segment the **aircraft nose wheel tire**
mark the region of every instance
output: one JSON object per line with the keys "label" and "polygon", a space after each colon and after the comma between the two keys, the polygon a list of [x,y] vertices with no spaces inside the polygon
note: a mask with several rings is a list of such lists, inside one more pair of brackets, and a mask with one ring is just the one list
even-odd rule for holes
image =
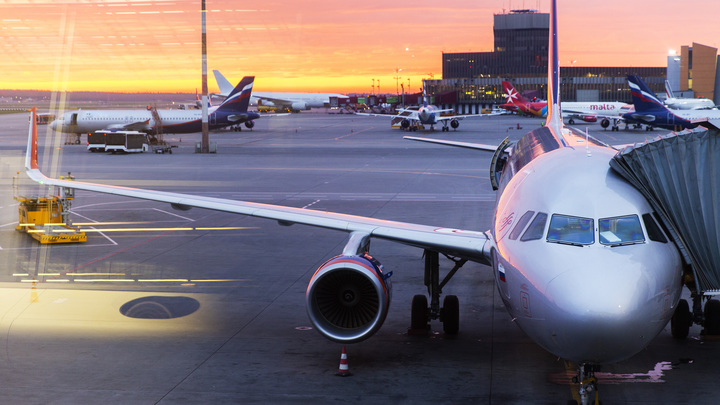
{"label": "aircraft nose wheel tire", "polygon": [[688,336],[690,328],[692,324],[692,314],[690,313],[688,301],[682,298],[678,303],[678,304],[674,313],[671,319],[671,332],[673,337],[677,339],[684,339]]}
{"label": "aircraft nose wheel tire", "polygon": [[457,296],[453,295],[447,295],[443,301],[442,319],[443,325],[443,329],[446,334],[455,335],[458,333],[459,327],[459,301]]}

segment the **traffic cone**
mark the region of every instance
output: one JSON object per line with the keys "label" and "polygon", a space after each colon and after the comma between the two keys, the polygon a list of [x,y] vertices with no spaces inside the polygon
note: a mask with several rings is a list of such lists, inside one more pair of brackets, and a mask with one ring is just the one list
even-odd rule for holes
{"label": "traffic cone", "polygon": [[32,303],[39,302],[38,296],[36,288],[36,283],[35,278],[33,278],[31,290],[30,302]]}
{"label": "traffic cone", "polygon": [[345,346],[343,346],[342,350],[340,364],[338,373],[335,375],[343,377],[349,376],[353,375],[349,372],[346,350]]}

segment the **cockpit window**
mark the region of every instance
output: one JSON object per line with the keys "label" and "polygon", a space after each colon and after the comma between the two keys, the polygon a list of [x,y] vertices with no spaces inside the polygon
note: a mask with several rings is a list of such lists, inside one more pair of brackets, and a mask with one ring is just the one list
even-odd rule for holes
{"label": "cockpit window", "polygon": [[509,235],[509,239],[516,240],[522,231],[535,213],[534,211],[527,211],[520,219],[513,230]]}
{"label": "cockpit window", "polygon": [[613,246],[618,246],[627,244],[642,243],[646,241],[637,215],[629,215],[627,216],[599,219],[599,227],[600,243]]}
{"label": "cockpit window", "polygon": [[528,228],[523,235],[520,240],[525,241],[541,239],[543,235],[544,230],[547,219],[547,214],[542,212],[537,214]]}
{"label": "cockpit window", "polygon": [[576,217],[558,214],[553,214],[550,223],[547,239],[548,242],[560,243],[580,246],[594,243],[594,220],[590,218]]}

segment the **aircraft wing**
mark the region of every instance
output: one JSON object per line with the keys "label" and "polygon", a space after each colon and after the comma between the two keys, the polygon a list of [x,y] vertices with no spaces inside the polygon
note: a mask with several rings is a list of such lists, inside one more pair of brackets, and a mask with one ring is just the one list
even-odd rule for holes
{"label": "aircraft wing", "polygon": [[501,115],[505,115],[502,113],[490,113],[488,114],[478,114],[462,115],[442,116],[435,119],[438,121],[449,120],[456,119],[461,120],[465,118],[489,117],[492,116]]}
{"label": "aircraft wing", "polygon": [[279,106],[289,106],[293,104],[292,100],[278,98],[262,96],[257,94],[253,94],[253,97],[259,100],[272,102],[274,105]]}
{"label": "aircraft wing", "polygon": [[454,141],[418,137],[404,136],[403,139],[431,143],[439,144],[448,146],[452,146],[466,148],[470,149],[487,151],[494,152],[498,149],[498,145],[488,145],[484,144]]}
{"label": "aircraft wing", "polygon": [[126,124],[121,124],[111,125],[104,129],[114,130],[118,130],[141,131],[145,131],[150,129],[149,120],[141,121]]}
{"label": "aircraft wing", "polygon": [[462,230],[384,220],[380,219],[291,207],[158,191],[49,178],[40,171],[38,161],[36,124],[34,115],[30,125],[25,163],[26,174],[34,181],[41,184],[103,193],[168,203],[174,208],[184,210],[194,207],[239,214],[275,220],[282,225],[302,224],[352,233],[357,233],[431,250],[490,265],[488,236],[482,232]]}

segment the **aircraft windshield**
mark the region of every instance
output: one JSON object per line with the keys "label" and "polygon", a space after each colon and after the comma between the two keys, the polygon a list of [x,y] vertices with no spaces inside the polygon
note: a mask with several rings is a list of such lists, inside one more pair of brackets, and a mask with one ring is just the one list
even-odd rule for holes
{"label": "aircraft windshield", "polygon": [[547,239],[548,242],[561,243],[580,246],[594,243],[594,220],[590,218],[576,217],[557,214],[553,214],[550,223]]}
{"label": "aircraft windshield", "polygon": [[645,240],[639,219],[636,214],[627,216],[599,219],[599,227],[600,243],[613,246],[617,246],[626,244],[643,243]]}

